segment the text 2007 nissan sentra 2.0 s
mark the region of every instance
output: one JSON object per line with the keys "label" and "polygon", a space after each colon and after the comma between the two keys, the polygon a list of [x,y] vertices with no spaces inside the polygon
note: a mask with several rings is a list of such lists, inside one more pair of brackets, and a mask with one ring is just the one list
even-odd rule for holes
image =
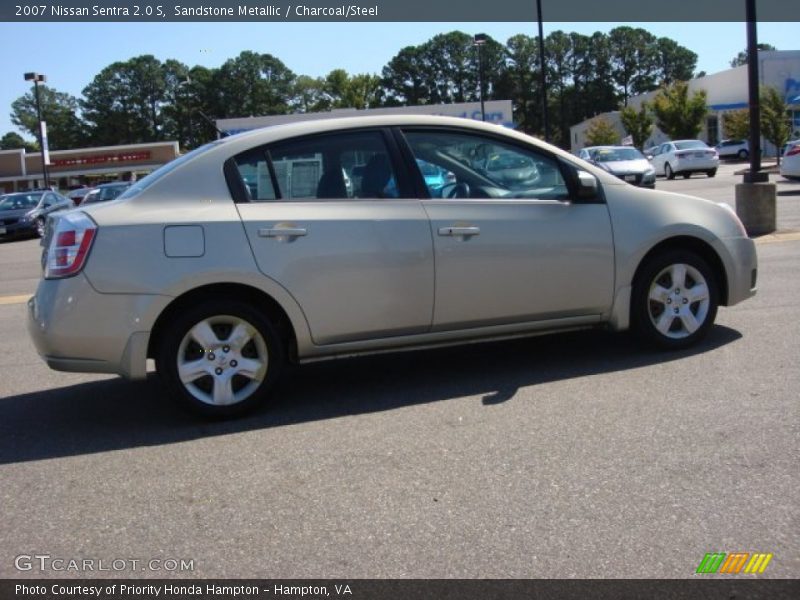
{"label": "text 2007 nissan sentra 2.0 s", "polygon": [[[54,370],[115,373],[134,379],[146,377],[146,358],[152,358],[172,397],[201,414],[216,416],[240,413],[265,399],[286,360],[303,361],[342,355],[597,326],[634,330],[646,341],[665,348],[684,348],[699,341],[714,323],[718,305],[730,306],[755,295],[757,263],[755,247],[730,207],[697,198],[633,187],[603,170],[523,134],[468,120],[417,116],[388,116],[308,121],[258,130],[215,141],[183,156],[136,183],[117,200],[69,212],[52,223],[43,256],[44,277],[29,304],[29,329],[39,353]],[[531,168],[525,178],[500,178],[486,165],[496,156],[517,157]],[[432,165],[449,175],[446,183],[427,184],[419,165]]]}

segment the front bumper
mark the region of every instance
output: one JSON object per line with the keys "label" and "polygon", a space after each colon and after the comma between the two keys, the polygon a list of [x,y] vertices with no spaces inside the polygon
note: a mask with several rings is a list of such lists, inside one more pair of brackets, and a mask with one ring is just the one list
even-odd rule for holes
{"label": "front bumper", "polygon": [[28,301],[28,331],[38,352],[52,369],[61,371],[103,373],[115,373],[131,379],[140,379],[146,376],[147,345],[151,328],[156,316],[171,299],[163,296],[123,294],[101,294],[93,288],[82,272],[75,277],[40,281],[36,294]]}
{"label": "front bumper", "polygon": [[732,306],[755,295],[757,291],[757,273],[758,263],[755,242],[751,239],[743,237],[725,239],[718,243],[724,244],[725,253],[718,252],[722,256],[728,255],[726,267],[728,278],[728,291],[727,306]]}

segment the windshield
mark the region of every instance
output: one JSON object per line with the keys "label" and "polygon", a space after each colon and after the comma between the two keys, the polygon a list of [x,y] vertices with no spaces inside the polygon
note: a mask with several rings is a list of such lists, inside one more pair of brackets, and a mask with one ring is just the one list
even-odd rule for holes
{"label": "windshield", "polygon": [[708,147],[704,142],[697,140],[692,140],[690,141],[675,142],[675,146],[677,150],[694,149],[703,149]]}
{"label": "windshield", "polygon": [[124,193],[119,196],[119,199],[126,199],[137,195],[152,185],[164,176],[171,172],[176,168],[187,162],[197,156],[225,142],[225,138],[208,143],[181,156],[162,166],[126,189]]}
{"label": "windshield", "polygon": [[640,160],[646,158],[636,148],[611,148],[598,150],[592,155],[597,162],[612,162],[621,161]]}
{"label": "windshield", "polygon": [[33,194],[15,194],[0,196],[0,210],[10,210],[31,209],[37,207],[42,195],[41,193]]}

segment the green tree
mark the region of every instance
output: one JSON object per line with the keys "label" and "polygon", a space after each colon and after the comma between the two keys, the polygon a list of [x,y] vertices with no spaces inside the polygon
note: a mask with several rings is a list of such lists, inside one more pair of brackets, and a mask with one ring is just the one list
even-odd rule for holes
{"label": "green tree", "polygon": [[610,145],[618,145],[620,142],[620,135],[614,126],[604,117],[599,117],[592,120],[587,133],[587,142],[589,146]]}
{"label": "green tree", "polygon": [[634,146],[642,150],[645,143],[652,133],[654,120],[648,103],[643,102],[638,111],[630,106],[624,107],[621,111],[621,121],[627,134],[632,137]]}
{"label": "green tree", "polygon": [[[761,128],[763,137],[779,149],[788,141],[791,134],[791,129],[787,106],[784,99],[778,90],[773,87],[762,87],[760,101]],[[780,152],[778,152],[778,164],[780,164]]]}
{"label": "green tree", "polygon": [[83,91],[84,98],[82,102],[84,115],[91,128],[91,136],[95,144],[114,144],[150,142],[165,139],[165,135],[162,111],[167,101],[165,72],[162,63],[152,55],[142,55],[123,62],[116,62],[103,69]]}
{"label": "green tree", "polygon": [[706,96],[705,91],[694,92],[690,97],[688,91],[688,84],[684,82],[676,82],[661,89],[655,96],[652,106],[658,128],[672,139],[696,139],[703,127],[703,121],[707,113]]}
{"label": "green tree", "polygon": [[740,110],[730,111],[723,113],[722,117],[723,135],[729,139],[741,139],[745,140],[749,138],[750,125],[749,112],[746,108]]}
{"label": "green tree", "polygon": [[697,54],[679,44],[670,38],[663,37],[656,40],[656,56],[659,84],[668,85],[676,81],[686,81],[692,78],[698,58]]}
{"label": "green tree", "polygon": [[21,148],[26,150],[26,152],[38,152],[38,144],[26,141],[22,136],[15,132],[8,132],[0,138],[0,150],[8,150]]}
{"label": "green tree", "polygon": [[[739,52],[730,62],[730,67],[735,67],[742,66],[748,64],[748,60],[747,49]],[[757,51],[774,51],[777,49],[770,44],[764,43],[757,44]]]}
{"label": "green tree", "polygon": [[[53,150],[76,148],[85,145],[86,138],[85,126],[77,114],[79,110],[79,104],[77,99],[70,95],[56,90],[45,85],[40,85],[39,90],[42,118],[47,124],[48,147]],[[30,91],[13,102],[11,116],[12,123],[36,138],[39,133],[39,126],[34,87]]]}
{"label": "green tree", "polygon": [[514,119],[521,130],[532,134],[541,131],[541,91],[538,84],[539,79],[538,38],[519,34],[509,38],[506,44],[505,67],[497,85],[497,92],[499,97],[513,100]]}
{"label": "green tree", "polygon": [[300,75],[296,77],[293,86],[293,96],[291,107],[297,111],[303,113],[318,112],[328,108],[325,103],[327,102],[324,96],[324,79],[320,78],[315,78],[305,75]]}
{"label": "green tree", "polygon": [[279,59],[269,54],[260,54],[246,50],[238,56],[225,62],[214,74],[212,85],[216,88],[216,118],[271,115],[287,113],[292,96],[295,77],[294,73]]}
{"label": "green tree", "polygon": [[657,38],[644,29],[621,26],[611,30],[608,35],[611,48],[612,72],[613,79],[620,89],[623,106],[627,106],[627,102],[630,96],[656,89],[657,69]]}
{"label": "green tree", "polygon": [[382,70],[383,87],[387,90],[389,96],[395,103],[403,105],[420,105],[430,103],[431,94],[426,81],[425,71],[424,52],[420,46],[408,46],[399,51]]}

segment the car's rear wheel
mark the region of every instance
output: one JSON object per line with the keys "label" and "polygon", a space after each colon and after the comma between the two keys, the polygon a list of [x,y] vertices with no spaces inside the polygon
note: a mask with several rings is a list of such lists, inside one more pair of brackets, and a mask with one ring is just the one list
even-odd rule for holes
{"label": "car's rear wheel", "polygon": [[715,177],[716,173],[717,173],[717,169],[711,169],[706,172],[708,177],[711,178]]}
{"label": "car's rear wheel", "polygon": [[665,176],[666,178],[671,180],[675,178],[675,174],[671,167],[669,163],[665,163]]}
{"label": "car's rear wheel", "polygon": [[718,306],[718,286],[713,272],[704,259],[690,251],[677,250],[660,253],[647,261],[642,267],[634,283],[632,299],[632,326],[639,336],[648,342],[665,349],[679,349],[693,345],[706,335],[714,322]]}
{"label": "car's rear wheel", "polygon": [[682,174],[684,179],[689,179],[691,176],[691,172],[686,172]]}
{"label": "car's rear wheel", "polygon": [[171,323],[163,334],[157,358],[157,367],[169,390],[171,397],[184,407],[200,415],[212,417],[235,416],[251,410],[263,402],[282,369],[284,357],[281,341],[268,319],[246,303],[224,300],[210,300],[182,314]]}
{"label": "car's rear wheel", "polygon": [[738,151],[738,158],[742,160],[744,160],[748,158],[748,151],[744,149],[742,149]]}
{"label": "car's rear wheel", "polygon": [[45,217],[40,217],[36,219],[35,227],[37,235],[41,238],[44,238],[45,234],[46,226]]}

